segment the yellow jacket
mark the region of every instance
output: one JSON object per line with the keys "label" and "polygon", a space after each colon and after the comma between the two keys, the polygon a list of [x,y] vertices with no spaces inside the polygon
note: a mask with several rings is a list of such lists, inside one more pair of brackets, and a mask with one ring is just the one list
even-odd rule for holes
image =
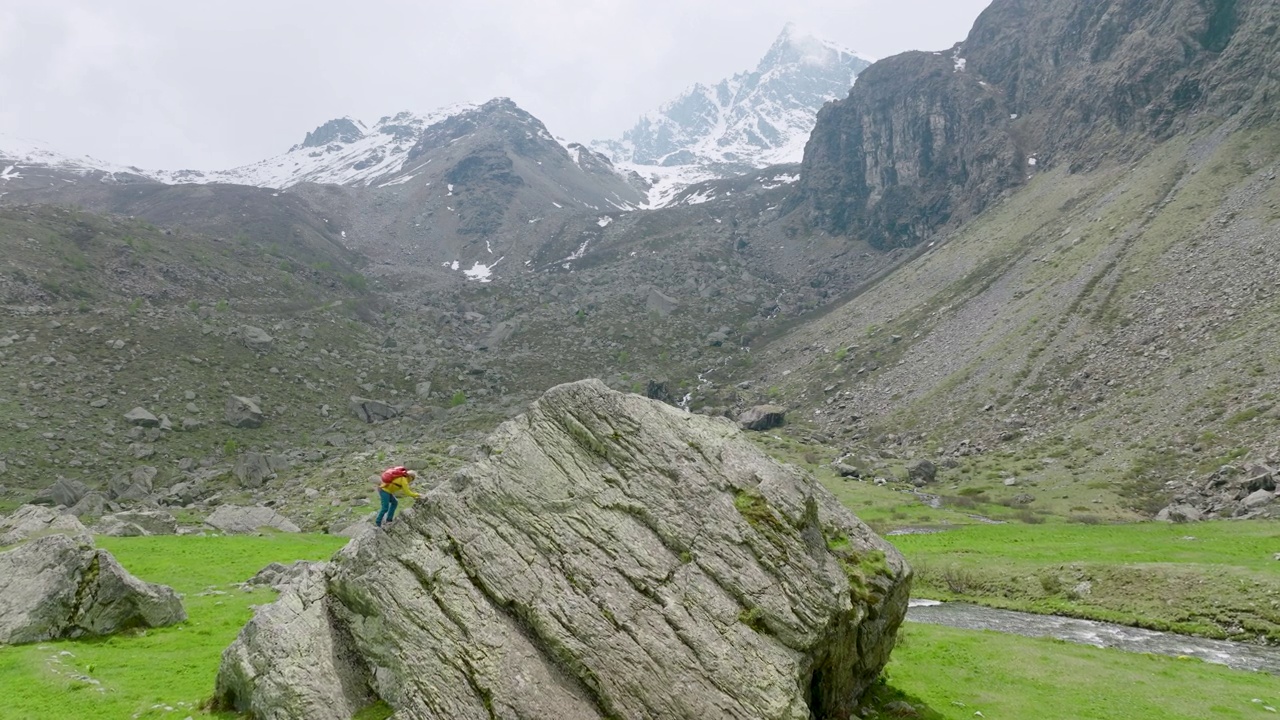
{"label": "yellow jacket", "polygon": [[412,478],[406,476],[402,476],[393,479],[391,482],[380,485],[380,489],[389,493],[395,496],[406,496],[415,498],[420,496],[409,487],[409,483]]}

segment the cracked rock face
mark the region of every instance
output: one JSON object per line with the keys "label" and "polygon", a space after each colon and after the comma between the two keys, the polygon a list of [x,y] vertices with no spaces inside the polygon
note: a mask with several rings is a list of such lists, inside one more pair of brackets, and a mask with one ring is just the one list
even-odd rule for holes
{"label": "cracked rock face", "polygon": [[801,720],[850,717],[857,701],[887,660],[907,604],[911,571],[894,548],[875,535],[808,475],[765,457],[727,420],[691,415],[654,401],[611,391],[596,380],[552,388],[525,414],[501,426],[485,445],[485,457],[433,491],[388,529],[360,535],[329,563],[312,566],[274,604],[262,607],[223,657],[214,701],[260,718],[345,718],[380,698],[407,718],[736,718]]}
{"label": "cracked rock face", "polygon": [[187,616],[176,593],[170,587],[143,582],[130,574],[107,551],[96,549],[84,538],[50,535],[0,554],[0,643],[9,644],[36,642],[54,639],[105,635],[136,627],[160,627],[184,621]]}

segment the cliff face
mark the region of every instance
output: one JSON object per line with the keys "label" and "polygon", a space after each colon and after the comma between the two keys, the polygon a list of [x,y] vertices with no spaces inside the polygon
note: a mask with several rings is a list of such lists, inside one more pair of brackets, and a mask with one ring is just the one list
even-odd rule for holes
{"label": "cliff face", "polygon": [[883,248],[914,244],[940,225],[972,215],[1038,170],[1063,164],[1076,171],[1127,158],[1176,133],[1231,118],[1243,124],[1273,121],[1280,92],[1280,56],[1275,49],[1280,29],[1280,6],[1270,0],[1063,0],[1055,2],[996,0],[979,18],[967,40],[944,53],[910,53],[881,61],[864,72],[848,98],[823,108],[806,150],[798,198],[812,226],[837,234],[858,235]]}

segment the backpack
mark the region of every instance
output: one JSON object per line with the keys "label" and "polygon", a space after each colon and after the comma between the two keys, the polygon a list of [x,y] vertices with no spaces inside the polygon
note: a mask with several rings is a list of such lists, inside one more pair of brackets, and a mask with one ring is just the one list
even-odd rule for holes
{"label": "backpack", "polygon": [[395,466],[382,472],[380,479],[380,485],[385,485],[390,483],[397,478],[408,476],[408,470],[403,466]]}

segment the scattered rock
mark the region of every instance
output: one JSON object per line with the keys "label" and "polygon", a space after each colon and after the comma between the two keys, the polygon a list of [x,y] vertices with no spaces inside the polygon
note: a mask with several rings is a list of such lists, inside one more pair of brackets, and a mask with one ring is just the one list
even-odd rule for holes
{"label": "scattered rock", "polygon": [[296,584],[307,575],[312,568],[320,563],[305,561],[296,561],[288,565],[273,562],[261,570],[244,584],[251,586],[266,586],[282,592],[288,587]]}
{"label": "scattered rock", "polygon": [[907,466],[908,479],[913,485],[920,486],[926,485],[934,482],[936,478],[937,468],[934,463],[927,459],[922,459]]}
{"label": "scattered rock", "polygon": [[271,508],[258,506],[247,507],[230,505],[221,505],[204,521],[208,525],[226,534],[245,534],[258,532],[262,529],[272,529],[284,532],[295,533],[300,532],[300,528],[288,519]]}
{"label": "scattered rock", "polygon": [[646,307],[648,311],[656,312],[661,316],[666,317],[679,308],[679,302],[663,293],[655,288],[650,288],[646,298]]}
{"label": "scattered rock", "polygon": [[254,617],[223,656],[214,694],[215,706],[266,718],[346,719],[375,700],[375,690],[403,717],[451,717],[668,718],[707,717],[772,718],[847,717],[885,664],[907,605],[910,571],[894,548],[877,537],[807,473],[770,460],[724,419],[696,416],[586,380],[551,389],[521,417],[503,424],[488,440],[489,456],[454,474],[449,486],[402,514],[387,532],[363,532],[329,563],[308,566],[275,603],[257,608]]}
{"label": "scattered rock", "polygon": [[224,412],[226,422],[233,427],[250,429],[262,427],[263,421],[263,413],[255,401],[246,397],[231,395],[226,402]]}
{"label": "scattered rock", "polygon": [[120,630],[138,627],[160,627],[184,621],[187,616],[176,593],[170,587],[142,582],[124,570],[108,551],[95,549],[87,538],[77,539],[56,535],[38,539],[0,555],[0,643],[14,644],[37,642],[60,638],[109,635]]}
{"label": "scattered rock", "polygon": [[50,488],[51,495],[55,504],[66,507],[74,506],[89,492],[88,488],[84,483],[77,480],[59,477]]}
{"label": "scattered rock", "polygon": [[7,517],[0,519],[0,546],[13,545],[37,537],[53,534],[88,537],[88,531],[75,515],[61,514],[49,508],[33,505],[23,505]]}
{"label": "scattered rock", "polygon": [[150,511],[126,511],[103,516],[94,529],[95,534],[124,537],[162,535],[176,535],[178,531],[176,518],[164,511],[152,510]]}
{"label": "scattered rock", "polygon": [[245,325],[240,328],[240,336],[242,341],[247,348],[256,352],[265,354],[272,349],[274,338],[264,330],[255,326]]}
{"label": "scattered rock", "polygon": [[1170,505],[1159,512],[1156,516],[1156,520],[1164,522],[1197,522],[1204,518],[1200,510],[1190,505]]}
{"label": "scattered rock", "polygon": [[416,384],[415,393],[419,398],[429,398],[433,384],[429,381],[423,381]]}
{"label": "scattered rock", "polygon": [[151,495],[153,490],[154,480],[158,473],[157,468],[150,466],[140,466],[127,473],[122,473],[115,476],[108,482],[109,499],[120,501],[141,501],[146,499]]}
{"label": "scattered rock", "polygon": [[382,422],[397,417],[401,414],[400,409],[385,402],[352,396],[349,401],[349,408],[353,414],[362,421],[368,423]]}
{"label": "scattered rock", "polygon": [[105,506],[107,499],[105,495],[97,491],[90,491],[78,502],[67,510],[66,509],[65,514],[69,514],[80,518],[101,516],[105,511]]}
{"label": "scattered rock", "polygon": [[233,473],[243,487],[250,488],[257,488],[263,486],[267,480],[275,475],[266,455],[255,452],[246,452],[237,457],[233,470]]}
{"label": "scattered rock", "polygon": [[158,427],[160,423],[159,419],[143,407],[135,407],[124,415],[125,420],[134,426],[147,427]]}
{"label": "scattered rock", "polygon": [[763,431],[784,425],[786,409],[776,405],[761,405],[744,410],[738,417],[738,425],[744,429],[756,431]]}

